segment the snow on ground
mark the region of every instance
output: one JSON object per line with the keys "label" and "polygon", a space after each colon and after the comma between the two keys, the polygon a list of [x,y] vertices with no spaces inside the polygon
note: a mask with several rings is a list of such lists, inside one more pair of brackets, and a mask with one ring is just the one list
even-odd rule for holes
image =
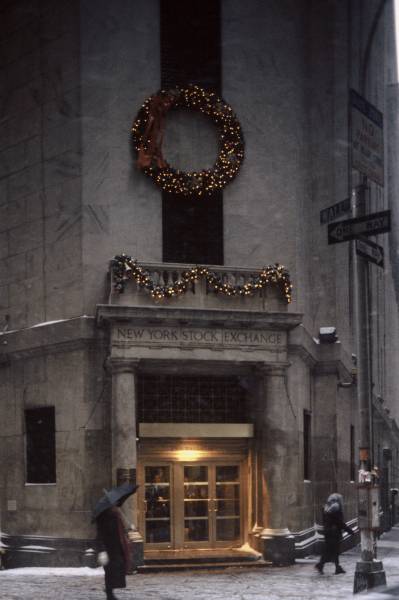
{"label": "snow on ground", "polygon": [[[127,578],[127,590],[116,590],[115,596],[120,600],[291,600],[353,600],[352,592],[353,586],[354,558],[343,558],[342,563],[347,570],[346,574],[334,576],[332,564],[327,566],[325,575],[319,575],[314,568],[316,560],[300,563],[292,567],[242,568],[232,567],[225,570],[166,572],[134,575]],[[0,600],[54,600],[54,596],[59,600],[99,600],[105,597],[103,591],[104,581],[102,569],[64,569],[22,568],[0,572]]]}
{"label": "snow on ground", "polygon": [[102,567],[95,568],[83,567],[76,568],[70,567],[24,567],[20,568],[11,569],[0,571],[0,582],[2,577],[38,576],[43,577],[51,577],[55,576],[66,577],[82,577],[103,576],[104,572]]}
{"label": "snow on ground", "polygon": [[[324,575],[320,575],[314,567],[318,557],[310,557],[301,560],[291,567],[244,568],[232,567],[225,570],[165,572],[128,576],[126,590],[116,590],[115,596],[120,600],[360,600],[382,600],[399,599],[399,590],[392,596],[381,594],[374,590],[365,595],[353,596],[354,573],[359,555],[359,548],[354,548],[341,556],[341,563],[347,573],[335,576],[333,564],[326,564]],[[42,568],[38,567],[13,569],[0,571],[0,600],[105,600],[103,568]],[[384,535],[378,542],[379,556],[383,561],[388,587],[399,586],[399,528],[395,527],[392,531]]]}

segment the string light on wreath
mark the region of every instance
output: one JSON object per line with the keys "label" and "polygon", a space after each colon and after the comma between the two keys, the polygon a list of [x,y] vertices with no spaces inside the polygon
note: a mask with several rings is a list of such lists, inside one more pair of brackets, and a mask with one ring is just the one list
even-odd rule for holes
{"label": "string light on wreath", "polygon": [[197,266],[189,268],[181,274],[181,278],[170,284],[162,286],[155,283],[149,272],[139,265],[136,260],[125,254],[114,256],[111,262],[113,273],[114,290],[122,294],[128,280],[134,280],[138,286],[145,289],[153,299],[158,300],[175,296],[180,296],[186,293],[191,285],[201,278],[205,278],[209,287],[217,293],[227,296],[250,296],[269,285],[276,284],[289,304],[292,298],[292,286],[288,272],[284,266],[278,264],[266,266],[257,274],[251,277],[243,285],[234,285],[223,282],[221,278],[204,266]]}
{"label": "string light on wreath", "polygon": [[[240,124],[231,107],[214,93],[194,85],[190,85],[186,88],[175,88],[168,90],[161,90],[146,100],[139,111],[132,127],[133,142],[138,153],[137,163],[139,168],[150,177],[165,191],[186,196],[209,194],[222,189],[236,176],[244,157],[244,142]],[[210,117],[219,130],[219,154],[213,168],[199,171],[187,172],[175,169],[167,163],[162,154],[162,144],[164,132],[165,118],[170,109],[184,108],[196,110]]]}

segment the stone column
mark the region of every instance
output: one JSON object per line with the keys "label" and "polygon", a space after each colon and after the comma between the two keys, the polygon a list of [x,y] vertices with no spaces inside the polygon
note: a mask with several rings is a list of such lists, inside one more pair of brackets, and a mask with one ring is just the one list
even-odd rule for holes
{"label": "stone column", "polygon": [[251,545],[260,552],[264,550],[260,540],[260,535],[263,529],[262,504],[262,439],[263,423],[259,420],[263,410],[263,404],[265,395],[264,390],[264,377],[262,367],[255,370],[255,388],[254,395],[251,400],[251,419],[254,424],[254,428],[255,436],[253,442],[252,473],[252,484],[253,488],[252,503],[252,512],[254,519],[250,533]]}
{"label": "stone column", "polygon": [[[112,375],[112,399],[111,422],[112,458],[112,485],[119,485],[126,481],[136,484],[137,452],[136,409],[136,375],[138,360],[117,357],[110,357],[109,364]],[[136,529],[130,535],[134,567],[143,564],[143,539]],[[137,495],[135,494],[124,503],[122,509],[127,521],[136,528],[138,521]]]}
{"label": "stone column", "polygon": [[259,444],[261,498],[258,522],[263,527],[258,534],[264,558],[277,565],[292,564],[295,559],[294,537],[288,528],[289,516],[289,507],[296,504],[296,495],[298,472],[298,428],[296,412],[288,393],[287,374],[288,362],[261,366],[261,382],[258,403],[259,424],[258,428]]}

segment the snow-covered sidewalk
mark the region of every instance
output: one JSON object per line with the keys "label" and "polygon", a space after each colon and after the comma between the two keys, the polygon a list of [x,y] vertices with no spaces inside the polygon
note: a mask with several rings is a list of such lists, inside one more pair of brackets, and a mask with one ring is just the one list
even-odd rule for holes
{"label": "snow-covered sidewalk", "polygon": [[[246,568],[232,568],[221,571],[189,571],[128,576],[127,590],[116,590],[116,596],[122,600],[254,600],[345,600],[353,597],[352,593],[355,566],[359,556],[358,548],[356,548],[342,555],[341,562],[347,572],[342,575],[334,575],[333,565],[327,564],[324,575],[319,575],[314,567],[317,557],[301,560],[294,567],[254,569]],[[91,600],[104,599],[102,569],[31,568],[0,571],[0,600]],[[390,532],[384,535],[378,543],[379,557],[383,562],[389,586],[399,585],[399,528],[395,528]]]}

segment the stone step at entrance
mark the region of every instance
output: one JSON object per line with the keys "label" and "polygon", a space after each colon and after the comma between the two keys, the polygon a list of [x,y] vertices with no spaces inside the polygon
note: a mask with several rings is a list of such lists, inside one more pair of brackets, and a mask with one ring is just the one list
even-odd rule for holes
{"label": "stone step at entrance", "polygon": [[203,569],[214,570],[212,569],[237,568],[250,568],[255,567],[259,568],[264,567],[271,566],[270,562],[264,561],[262,557],[256,554],[233,549],[228,550],[216,550],[176,551],[149,551],[145,553],[144,561],[144,565],[139,567],[138,572],[143,573],[161,571],[194,570]]}

